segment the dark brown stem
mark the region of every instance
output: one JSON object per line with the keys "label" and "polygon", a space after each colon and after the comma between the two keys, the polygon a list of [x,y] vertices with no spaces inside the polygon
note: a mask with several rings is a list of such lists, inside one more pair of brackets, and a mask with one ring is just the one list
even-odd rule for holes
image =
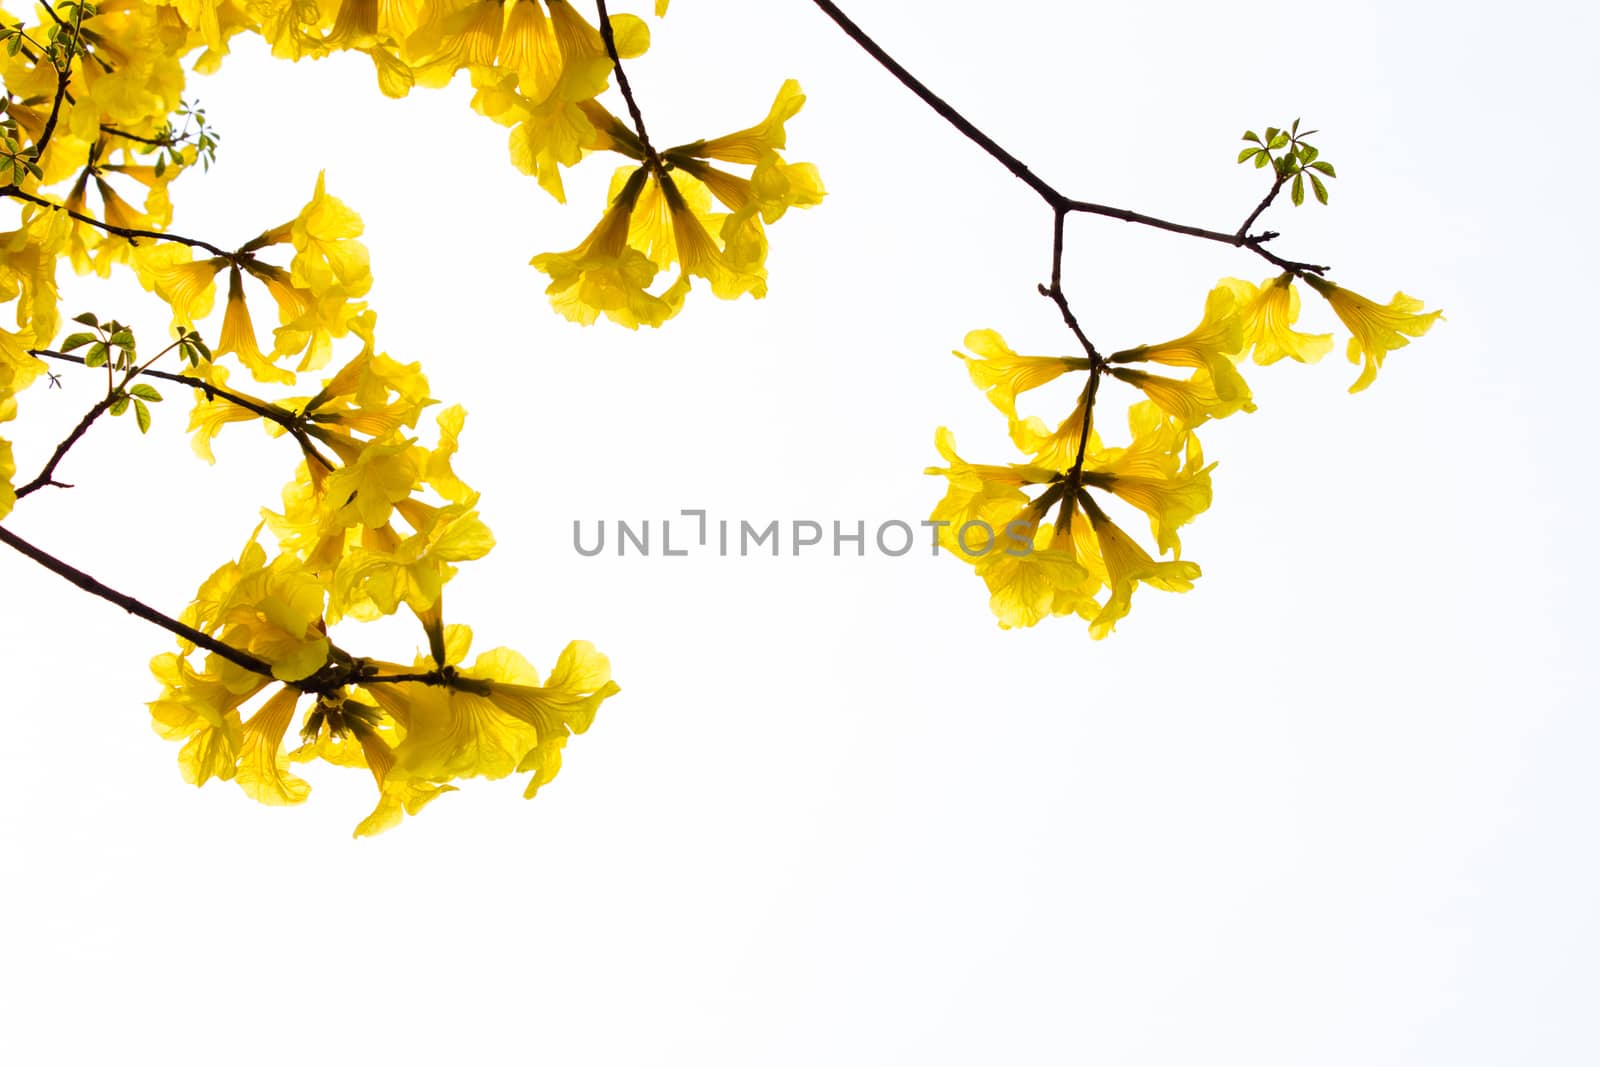
{"label": "dark brown stem", "polygon": [[962,134],[982,148],[1054,207],[1063,199],[1062,195],[1032,172],[1024,163],[1001,146],[929,88],[895,60],[836,5],[828,0],[814,0],[817,6],[826,14],[858,45],[936,112],[958,129]]}
{"label": "dark brown stem", "polygon": [[113,589],[89,575],[47,553],[0,525],[0,541],[78,587],[225,659],[242,668],[272,678],[271,665],[250,654],[218,641],[198,630],[161,613],[132,597]]}
{"label": "dark brown stem", "polygon": [[617,76],[618,87],[627,105],[636,132],[645,149],[647,162],[655,169],[660,169],[660,158],[649,139],[641,111],[634,96],[620,57],[605,0],[596,0],[599,22],[599,29],[609,57]]}
{"label": "dark brown stem", "polygon": [[70,488],[68,484],[55,481],[53,476],[56,469],[71,448],[80,440],[95,421],[114,404],[117,398],[116,392],[112,391],[87,412],[67,437],[59,443],[39,474],[30,482],[16,490],[15,495],[19,500],[46,486]]}
{"label": "dark brown stem", "polygon": [[161,148],[174,146],[181,141],[168,138],[147,137],[126,132],[112,125],[102,124],[100,128],[103,133],[152,146]]}
{"label": "dark brown stem", "polygon": [[[331,472],[336,465],[319,451],[312,441],[300,415],[279,406],[260,402],[192,376],[143,368],[140,374],[181,384],[203,391],[209,400],[220,398],[284,428],[299,444],[305,454]],[[85,365],[85,358],[52,350],[30,349],[29,353],[36,356]]]}
{"label": "dark brown stem", "polygon": [[57,211],[63,212],[76,220],[93,226],[105,232],[122,237],[135,244],[141,239],[173,242],[205,250],[232,263],[239,261],[240,256],[208,242],[175,234],[116,226],[73,210],[11,184],[0,188],[0,197],[15,197]]}
{"label": "dark brown stem", "polygon": [[1063,511],[1063,519],[1070,520],[1070,509],[1082,485],[1087,446],[1092,431],[1094,406],[1105,360],[1085,334],[1065,297],[1061,284],[1066,208],[1058,206],[1055,211],[1053,227],[1051,281],[1050,286],[1040,286],[1038,291],[1055,303],[1066,324],[1083,347],[1090,362],[1089,379],[1081,399],[1084,409],[1084,419],[1073,465],[1066,478]]}
{"label": "dark brown stem", "polygon": [[830,0],[813,0],[850,38],[909,89],[971,141],[986,151],[1012,174],[1031,188],[1056,210],[1099,215],[1188,236],[1219,242],[1251,251],[1284,270],[1298,274],[1306,272],[1322,274],[1328,267],[1304,262],[1287,260],[1261,247],[1270,237],[1266,235],[1249,236],[1178,223],[1134,211],[1071,198],[1040,178],[1023,162],[1000,145],[903,67]]}
{"label": "dark brown stem", "polygon": [[56,129],[63,100],[67,95],[71,76],[72,62],[78,47],[80,36],[79,25],[82,13],[80,8],[70,28],[46,2],[45,8],[60,27],[71,30],[71,36],[68,44],[65,64],[56,67],[57,85],[50,113],[31,154],[34,163],[38,164]]}
{"label": "dark brown stem", "polygon": [[1287,180],[1287,175],[1279,174],[1266,195],[1241,225],[1235,235],[1237,239],[1244,241],[1250,228],[1260,216],[1273,202]]}

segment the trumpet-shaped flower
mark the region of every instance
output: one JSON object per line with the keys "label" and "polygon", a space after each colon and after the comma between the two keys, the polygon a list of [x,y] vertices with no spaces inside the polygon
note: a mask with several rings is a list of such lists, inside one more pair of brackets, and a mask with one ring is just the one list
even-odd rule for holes
{"label": "trumpet-shaped flower", "polygon": [[1008,532],[1016,534],[1012,544],[987,553],[976,562],[975,570],[991,592],[990,607],[1002,628],[1030,627],[1052,614],[1062,613],[1083,599],[1091,598],[1101,584],[1080,564],[1071,548],[1050,537],[1041,544],[1038,529],[1043,514],[1034,505],[1014,514],[1007,526]]}
{"label": "trumpet-shaped flower", "polygon": [[532,265],[552,278],[546,290],[556,310],[568,319],[588,326],[601,314],[622,325],[635,329],[640,325],[658,326],[680,310],[683,290],[674,289],[659,297],[648,292],[659,268],[647,255],[629,243],[632,216],[648,177],[644,168],[633,170],[600,222],[578,247],[566,253],[545,253],[533,257]]}
{"label": "trumpet-shaped flower", "polygon": [[1408,337],[1422,337],[1441,316],[1442,311],[1422,312],[1423,302],[1398,291],[1387,305],[1382,305],[1313,275],[1307,275],[1306,280],[1330,305],[1352,335],[1347,348],[1350,363],[1362,364],[1361,374],[1348,391],[1354,393],[1364,390],[1374,381],[1387,352],[1409,344]]}
{"label": "trumpet-shaped flower", "polygon": [[1068,357],[1024,356],[1014,352],[997,331],[984,329],[969,332],[963,342],[973,355],[957,351],[953,353],[965,362],[972,380],[1008,419],[1016,419],[1016,396],[1022,392],[1039,387],[1072,370],[1087,370],[1090,366],[1088,359]]}
{"label": "trumpet-shaped flower", "polygon": [[1114,629],[1116,622],[1128,614],[1134,589],[1141,583],[1167,591],[1187,592],[1201,573],[1199,566],[1190,560],[1156,561],[1105,514],[1085,492],[1079,499],[1091,525],[1106,583],[1111,588],[1111,594],[1090,624],[1091,638],[1102,639]]}
{"label": "trumpet-shaped flower", "polygon": [[1223,279],[1222,284],[1232,290],[1238,299],[1244,324],[1244,351],[1253,351],[1253,359],[1259,364],[1270,364],[1287,357],[1302,363],[1316,362],[1332,348],[1332,334],[1307,334],[1292,329],[1300,313],[1300,297],[1293,284],[1294,275],[1285,273],[1263,282],[1259,288],[1250,282],[1234,278]]}
{"label": "trumpet-shaped flower", "polygon": [[[4,438],[0,438],[0,519],[4,519],[14,507],[16,500],[15,490],[12,481],[16,471],[11,443]],[[1,398],[4,391],[0,391]]]}

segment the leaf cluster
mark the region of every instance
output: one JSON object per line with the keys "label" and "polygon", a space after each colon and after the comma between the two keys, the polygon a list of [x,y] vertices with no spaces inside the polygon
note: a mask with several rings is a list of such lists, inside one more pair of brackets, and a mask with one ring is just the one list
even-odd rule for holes
{"label": "leaf cluster", "polygon": [[1288,129],[1267,126],[1261,135],[1250,129],[1240,138],[1250,144],[1239,152],[1238,163],[1253,162],[1257,169],[1273,167],[1278,187],[1287,182],[1291,187],[1291,200],[1296,207],[1304,203],[1306,180],[1310,182],[1314,197],[1322,204],[1328,204],[1329,196],[1324,179],[1338,177],[1332,164],[1319,158],[1319,150],[1305,140],[1317,130],[1299,131],[1300,119],[1296,118]]}

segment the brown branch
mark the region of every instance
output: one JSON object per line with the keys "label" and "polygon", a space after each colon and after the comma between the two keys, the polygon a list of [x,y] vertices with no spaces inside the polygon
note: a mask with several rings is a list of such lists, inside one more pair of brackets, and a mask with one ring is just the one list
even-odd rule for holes
{"label": "brown branch", "polygon": [[67,437],[59,443],[39,474],[30,482],[16,490],[15,496],[19,500],[39,489],[48,486],[70,488],[68,484],[55,481],[53,476],[56,469],[67,453],[84,435],[93,423],[117,401],[119,395],[113,390],[87,412]]}
{"label": "brown branch", "polygon": [[642,114],[633,93],[620,57],[605,0],[596,0],[599,22],[599,29],[609,57],[617,76],[618,86],[628,107],[635,129],[646,153],[646,160],[654,169],[659,170],[661,166],[660,158],[649,139]]}
{"label": "brown branch", "polygon": [[[143,368],[140,374],[189,386],[205,393],[208,400],[223,399],[262,418],[279,425],[296,440],[304,453],[330,471],[337,466],[319,451],[309,437],[309,429],[304,423],[301,415],[273,404],[260,402],[193,376]],[[85,358],[52,350],[30,349],[30,354],[86,366]]]}
{"label": "brown branch", "polygon": [[1273,202],[1287,180],[1287,174],[1278,174],[1272,186],[1267,194],[1246,219],[1235,234],[1236,238],[1244,240],[1250,228],[1260,216]]}
{"label": "brown branch", "polygon": [[177,243],[205,250],[232,263],[239,262],[240,254],[226,250],[208,242],[175,234],[116,226],[71,209],[10,184],[0,187],[0,197],[15,197],[57,211],[63,212],[74,219],[116,236],[121,236],[136,245],[140,239],[147,239]]}
{"label": "brown branch", "polygon": [[157,611],[137,599],[115,590],[82,571],[58,559],[19,537],[0,525],[0,541],[78,587],[225,659],[242,668],[269,677],[273,676],[270,664],[248,653],[223,643],[196,629]]}
{"label": "brown branch", "polygon": [[173,147],[182,142],[182,139],[148,137],[127,132],[109,124],[103,124],[99,127],[103,133],[160,148]]}
{"label": "brown branch", "polygon": [[1247,236],[1244,232],[1230,233],[1174,222],[1130,210],[1071,198],[1036,175],[1026,164],[995,141],[903,67],[830,0],[813,0],[850,38],[898,80],[964,135],[1037,193],[1055,210],[1100,215],[1183,235],[1210,240],[1251,251],[1284,270],[1299,274],[1305,272],[1321,274],[1329,267],[1284,259],[1266,250],[1262,245],[1274,235]]}
{"label": "brown branch", "polygon": [[1086,335],[1071,309],[1061,286],[1066,208],[1058,206],[1054,212],[1051,281],[1049,286],[1039,286],[1040,293],[1055,302],[1068,327],[1078,339],[1089,359],[1089,379],[1082,396],[1084,418],[1077,449],[1072,467],[1065,480],[1061,521],[1063,528],[1069,527],[1073,507],[1082,486],[1087,447],[1092,429],[1094,407],[1105,360]]}

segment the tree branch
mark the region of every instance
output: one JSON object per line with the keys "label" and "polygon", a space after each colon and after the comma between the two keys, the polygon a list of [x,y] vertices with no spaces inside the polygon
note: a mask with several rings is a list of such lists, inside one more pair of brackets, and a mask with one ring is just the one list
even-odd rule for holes
{"label": "tree branch", "polygon": [[[330,472],[337,465],[321,453],[312,441],[301,415],[273,404],[260,402],[244,395],[235,393],[199,378],[183,374],[152,370],[147,367],[140,370],[140,374],[185,385],[204,392],[209,400],[220,398],[280,426],[295,439],[309,459],[313,459]],[[31,355],[82,365],[87,364],[83,357],[51,350],[29,349]]]}
{"label": "tree branch", "polygon": [[112,391],[88,411],[65,439],[59,443],[39,474],[30,482],[16,490],[15,495],[18,500],[45,486],[71,487],[54,480],[54,472],[67,453],[84,435],[90,427],[117,400],[117,394]]}
{"label": "tree branch", "polygon": [[1214,241],[1253,252],[1284,270],[1299,274],[1305,272],[1321,274],[1330,268],[1305,262],[1287,260],[1266,250],[1262,245],[1269,237],[1265,235],[1247,236],[1244,231],[1229,233],[1174,222],[1130,210],[1071,198],[1040,178],[1023,162],[1000,145],[903,67],[830,0],[813,0],[850,38],[917,96],[1044,199],[1055,210],[1099,215],[1179,234]]}
{"label": "tree branch", "polygon": [[116,226],[76,211],[24,190],[14,184],[0,187],[0,197],[11,197],[21,199],[55,211],[63,212],[76,220],[93,226],[105,232],[123,237],[135,245],[141,239],[166,241],[203,249],[231,263],[239,262],[240,254],[226,250],[208,242],[175,234]]}
{"label": "tree branch", "polygon": [[633,94],[620,57],[605,0],[596,0],[601,35],[614,69],[617,75],[618,87],[628,107],[637,134],[644,147],[648,164],[659,171],[661,165],[659,156],[649,139],[641,111]]}
{"label": "tree branch", "polygon": [[257,657],[216,640],[200,631],[153,609],[136,599],[113,589],[89,575],[45,552],[0,525],[0,541],[84,590],[223,658],[246,670],[272,677],[271,665]]}

